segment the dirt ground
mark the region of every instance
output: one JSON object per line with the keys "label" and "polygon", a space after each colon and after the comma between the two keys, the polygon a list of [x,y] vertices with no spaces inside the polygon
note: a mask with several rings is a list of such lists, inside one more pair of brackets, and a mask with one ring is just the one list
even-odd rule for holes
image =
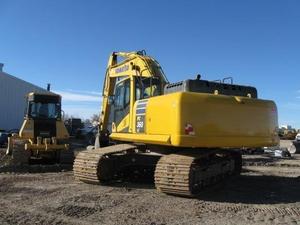
{"label": "dirt ground", "polygon": [[68,171],[56,173],[0,173],[0,224],[110,224],[147,224],[151,225],[166,224],[270,224],[300,224],[300,156],[296,156],[292,159],[277,159],[264,155],[245,155],[244,160],[244,165],[242,174],[203,191],[197,198],[193,199],[171,196],[157,192],[152,182],[131,182],[115,183],[105,186],[85,184],[74,180],[72,171]]}

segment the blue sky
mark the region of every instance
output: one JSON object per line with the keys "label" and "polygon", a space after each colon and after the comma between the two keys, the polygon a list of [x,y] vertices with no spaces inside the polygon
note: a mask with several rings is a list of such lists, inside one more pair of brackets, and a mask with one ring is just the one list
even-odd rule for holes
{"label": "blue sky", "polygon": [[275,100],[278,106],[280,124],[290,124],[300,128],[300,12],[300,2],[296,0],[261,1],[215,1],[211,0],[203,1],[157,1],[135,0],[129,1],[39,0],[0,0],[0,62],[5,63],[4,71],[43,87],[50,81],[53,89],[64,96],[64,110],[71,115],[88,118],[91,114],[99,112],[101,97],[102,82],[109,54],[113,51],[130,51],[144,49],[159,61],[170,81],[177,81],[195,76],[199,72],[204,79],[213,80],[233,75],[235,83],[256,86],[261,98]]}

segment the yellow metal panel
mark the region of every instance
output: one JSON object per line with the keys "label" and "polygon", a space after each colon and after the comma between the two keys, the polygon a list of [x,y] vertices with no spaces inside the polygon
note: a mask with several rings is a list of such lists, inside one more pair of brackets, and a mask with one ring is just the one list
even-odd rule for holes
{"label": "yellow metal panel", "polygon": [[[181,102],[180,105],[180,117],[179,136],[172,136],[173,145],[213,147],[253,147],[277,145],[278,141],[276,130],[278,126],[277,121],[277,109],[275,103],[271,101],[239,97],[193,93],[180,93]],[[184,132],[186,124],[191,124],[193,127],[195,138],[191,138],[187,139]]]}
{"label": "yellow metal panel", "polygon": [[118,125],[115,130],[115,132],[128,132],[129,127],[129,123],[130,119],[129,114],[127,114]]}
{"label": "yellow metal panel", "polygon": [[261,137],[250,137],[240,136],[242,137],[235,136],[234,138],[229,136],[217,136],[219,137],[209,136],[204,137],[185,135],[172,135],[172,146],[191,147],[216,148],[238,148],[247,147],[252,148],[259,147],[272,146],[277,145],[277,138],[275,137],[273,138],[268,136],[264,137],[260,136]]}
{"label": "yellow metal panel", "polygon": [[178,126],[180,122],[179,112],[180,104],[179,99],[177,95],[165,95],[163,96],[154,97],[149,99],[146,109],[145,128],[147,134],[157,134],[170,135],[174,134],[179,133]]}
{"label": "yellow metal panel", "polygon": [[109,136],[113,139],[116,140],[132,142],[139,142],[153,144],[170,145],[170,136],[168,135],[155,135],[139,134],[121,133],[113,133]]}
{"label": "yellow metal panel", "polygon": [[65,126],[63,121],[61,119],[60,121],[56,121],[56,138],[59,139],[67,139],[69,138],[69,134]]}
{"label": "yellow metal panel", "polygon": [[24,139],[27,139],[34,138],[34,121],[28,118],[25,118],[21,127],[21,128],[19,132],[19,136]]}
{"label": "yellow metal panel", "polygon": [[[121,140],[145,142],[146,143],[153,143],[152,137],[156,136],[155,142],[160,144],[187,147],[255,147],[272,146],[278,144],[277,127],[277,109],[274,102],[266,100],[253,99],[245,97],[239,97],[187,92],[181,92],[155,97],[148,99],[145,114],[145,132],[134,135],[125,134],[121,136],[116,133],[111,134],[111,138]],[[133,112],[133,133],[137,133],[136,126],[136,112],[137,104],[135,104]],[[185,128],[190,125],[194,131],[187,134]],[[166,137],[170,137],[170,140],[166,141]]]}

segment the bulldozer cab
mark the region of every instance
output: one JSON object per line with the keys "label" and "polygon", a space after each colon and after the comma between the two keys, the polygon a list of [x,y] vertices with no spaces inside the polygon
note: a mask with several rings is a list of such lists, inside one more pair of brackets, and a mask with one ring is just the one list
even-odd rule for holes
{"label": "bulldozer cab", "polygon": [[30,139],[36,142],[38,136],[43,139],[48,138],[67,139],[69,136],[67,131],[64,125],[62,120],[61,105],[61,98],[59,95],[51,93],[42,93],[30,92],[27,97],[27,106],[25,112],[25,116],[23,124],[20,130],[19,135],[21,138]]}
{"label": "bulldozer cab", "polygon": [[61,120],[61,100],[59,95],[54,95],[31,93],[28,97],[28,103],[25,118],[29,118],[35,120]]}

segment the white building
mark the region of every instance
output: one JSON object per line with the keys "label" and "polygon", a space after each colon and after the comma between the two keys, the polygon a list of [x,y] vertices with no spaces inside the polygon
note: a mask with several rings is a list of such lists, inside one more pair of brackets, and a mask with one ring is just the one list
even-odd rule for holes
{"label": "white building", "polygon": [[3,72],[3,65],[4,64],[0,63],[0,129],[8,130],[13,129],[20,129],[24,116],[26,105],[26,95],[30,92],[34,91],[39,92],[47,92],[47,90],[15,77],[7,73]]}

